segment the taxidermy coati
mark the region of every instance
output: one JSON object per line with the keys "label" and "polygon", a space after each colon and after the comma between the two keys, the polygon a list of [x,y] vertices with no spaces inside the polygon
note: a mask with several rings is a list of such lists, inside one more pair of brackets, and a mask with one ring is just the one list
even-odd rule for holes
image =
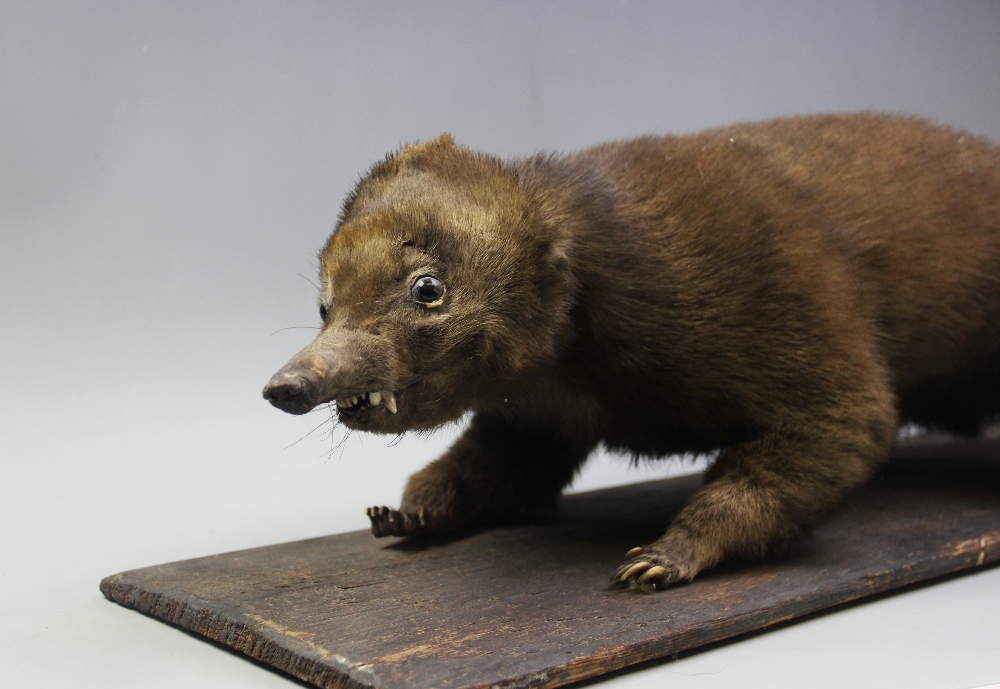
{"label": "taxidermy coati", "polygon": [[435,427],[473,412],[467,431],[448,452],[409,479],[399,509],[369,508],[374,535],[419,536],[529,519],[548,513],[587,455],[599,444],[640,457],[717,452],[701,486],[658,541],[631,550],[612,580],[638,589],[663,588],[731,558],[758,558],[788,543],[868,479],[886,456],[902,422],[971,435],[1000,413],[1000,146],[980,137],[910,118],[866,114],[799,117],[723,127],[685,136],[651,136],[599,145],[577,153],[506,161],[460,147],[448,136],[403,148],[372,168],[346,200],[335,230],[320,254],[320,334],[269,381],[263,395],[278,408],[297,415],[334,400],[339,419],[347,428],[392,434]]}

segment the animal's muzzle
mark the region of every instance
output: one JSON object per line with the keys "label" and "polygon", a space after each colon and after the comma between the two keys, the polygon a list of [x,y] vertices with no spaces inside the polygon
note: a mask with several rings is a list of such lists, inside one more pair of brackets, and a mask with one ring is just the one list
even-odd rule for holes
{"label": "animal's muzzle", "polygon": [[273,376],[263,390],[263,396],[275,407],[292,414],[305,414],[322,402],[327,401],[323,396],[327,386],[329,364],[323,357],[303,352],[292,359]]}

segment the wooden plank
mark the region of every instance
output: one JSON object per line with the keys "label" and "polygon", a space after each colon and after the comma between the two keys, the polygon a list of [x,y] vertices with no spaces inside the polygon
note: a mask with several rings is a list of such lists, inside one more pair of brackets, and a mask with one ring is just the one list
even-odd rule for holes
{"label": "wooden plank", "polygon": [[814,531],[793,553],[766,563],[707,572],[692,583],[645,596],[609,587],[607,579],[629,547],[655,538],[700,480],[684,477],[574,495],[564,499],[557,518],[544,525],[487,531],[451,540],[420,542],[375,540],[368,532],[355,532],[196,559],[121,573],[102,580],[101,589],[109,599],[214,639],[320,687],[441,688],[486,687],[554,687],[717,641],[898,587],[1000,560],[1000,442],[982,440],[948,444],[918,443],[902,449],[872,485]]}

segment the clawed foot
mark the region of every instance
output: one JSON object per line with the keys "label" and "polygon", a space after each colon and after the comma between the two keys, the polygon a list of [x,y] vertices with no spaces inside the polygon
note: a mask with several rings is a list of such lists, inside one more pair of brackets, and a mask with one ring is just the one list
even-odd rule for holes
{"label": "clawed foot", "polygon": [[375,506],[367,509],[366,514],[370,518],[372,531],[376,537],[395,536],[407,536],[414,535],[424,532],[427,526],[427,520],[426,509],[422,507],[415,513],[403,512],[384,506]]}
{"label": "clawed foot", "polygon": [[675,559],[662,554],[652,546],[632,548],[625,556],[627,561],[620,566],[610,580],[615,584],[646,592],[665,588],[684,579],[691,579],[696,572],[692,567],[679,564]]}

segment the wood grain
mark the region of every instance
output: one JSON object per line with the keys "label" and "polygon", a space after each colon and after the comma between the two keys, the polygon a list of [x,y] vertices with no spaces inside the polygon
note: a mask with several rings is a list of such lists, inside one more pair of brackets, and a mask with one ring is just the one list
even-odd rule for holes
{"label": "wood grain", "polygon": [[657,537],[701,479],[686,476],[565,497],[556,518],[543,525],[481,532],[454,539],[421,542],[376,540],[366,530],[133,570],[108,577],[100,585],[107,598],[221,642],[319,687],[442,688],[489,687],[554,687],[707,644],[895,588],[1000,560],[1000,441],[982,440],[963,443],[915,443],[900,449],[885,471],[866,489],[820,526],[793,552],[767,563],[727,568],[701,575],[695,582],[647,596],[612,588],[606,580],[629,548]]}

